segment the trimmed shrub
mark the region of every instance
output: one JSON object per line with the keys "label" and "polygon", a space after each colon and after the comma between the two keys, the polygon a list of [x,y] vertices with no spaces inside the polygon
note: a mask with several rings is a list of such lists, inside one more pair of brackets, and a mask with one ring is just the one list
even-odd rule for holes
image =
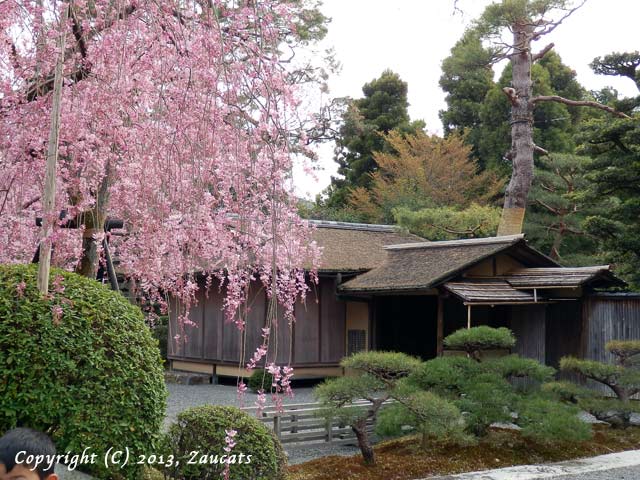
{"label": "trimmed shrub", "polygon": [[444,346],[451,350],[466,352],[469,356],[479,361],[478,352],[484,350],[507,349],[513,348],[516,344],[516,340],[512,332],[508,329],[503,327],[499,328],[494,328],[487,326],[479,326],[468,329],[460,329],[448,336],[444,340]]}
{"label": "trimmed shrub", "polygon": [[[164,415],[166,395],[161,360],[157,343],[152,337],[140,309],[130,303],[120,294],[97,282],[75,274],[52,268],[52,293],[43,299],[36,287],[37,265],[0,265],[0,408],[0,433],[18,426],[30,427],[51,434],[60,452],[80,453],[88,447],[100,457],[111,447],[124,450],[127,446],[133,454],[151,453],[152,444],[160,429]],[[100,478],[137,478],[141,466],[132,464],[120,469],[117,465],[108,471],[100,462],[82,468]]]}
{"label": "trimmed shrub", "polygon": [[376,433],[382,436],[399,436],[405,433],[404,427],[410,426],[422,436],[422,448],[427,449],[431,442],[452,443],[465,443],[469,442],[469,436],[464,433],[465,424],[461,412],[453,403],[430,392],[418,391],[381,410],[378,422],[376,426]]}
{"label": "trimmed shrub", "polygon": [[341,367],[354,369],[371,375],[382,380],[395,380],[405,377],[415,370],[421,365],[421,361],[416,358],[400,352],[370,351],[366,351],[357,353],[343,359],[341,363]]}
{"label": "trimmed shrub", "polygon": [[436,392],[440,395],[449,396],[451,393],[457,395],[461,393],[463,386],[467,383],[469,378],[472,378],[482,372],[482,368],[480,364],[466,357],[456,356],[451,356],[447,357],[439,357],[425,362],[418,368],[408,376],[407,381],[410,384],[425,390],[432,390]]}
{"label": "trimmed shrub", "polygon": [[262,369],[255,369],[252,373],[248,380],[247,385],[254,393],[258,393],[259,390],[263,390],[268,393],[271,389],[273,381],[273,375],[267,371]]}
{"label": "trimmed shrub", "polygon": [[[219,478],[225,468],[222,456],[227,455],[226,459],[230,460],[230,480],[271,480],[284,478],[282,447],[269,429],[259,421],[236,407],[206,405],[188,409],[179,414],[176,422],[171,425],[164,439],[165,457],[172,455],[177,464],[163,470],[167,478],[179,480],[199,480],[207,478]],[[224,451],[226,431],[232,429],[238,432],[235,437],[236,444],[229,453]]]}
{"label": "trimmed shrub", "polygon": [[550,380],[556,372],[554,368],[543,365],[535,359],[525,358],[515,355],[508,355],[506,356],[485,361],[488,368],[506,379],[521,378],[526,377],[540,382],[544,382]]}
{"label": "trimmed shrub", "polygon": [[485,436],[491,424],[497,422],[512,422],[511,413],[512,409],[518,398],[512,386],[505,380],[494,373],[485,373],[469,379],[462,387],[463,393],[455,403],[460,410],[464,412],[467,431],[477,436]]}
{"label": "trimmed shrub", "polygon": [[592,436],[592,427],[578,417],[578,408],[546,399],[533,397],[524,400],[519,407],[518,425],[522,427],[522,435],[536,440],[540,442],[579,442],[587,440]]}

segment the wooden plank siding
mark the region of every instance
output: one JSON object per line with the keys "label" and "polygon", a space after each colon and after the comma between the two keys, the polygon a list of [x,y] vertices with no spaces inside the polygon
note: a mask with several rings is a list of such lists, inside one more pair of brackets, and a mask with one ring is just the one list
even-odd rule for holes
{"label": "wooden plank siding", "polygon": [[584,356],[585,358],[603,362],[613,362],[613,356],[605,350],[605,344],[611,340],[640,340],[640,294],[633,296],[625,295],[621,296],[609,295],[587,297],[584,301],[583,314],[587,322],[586,340]]}
{"label": "wooden plank siding", "polygon": [[[582,348],[584,358],[602,362],[613,363],[614,357],[605,350],[605,344],[612,340],[640,340],[640,294],[633,295],[623,294],[619,295],[611,294],[588,296],[583,300],[583,324],[585,329]],[[595,382],[587,381],[588,386],[609,395],[613,395],[609,388]]]}
{"label": "wooden plank siding", "polygon": [[546,352],[545,338],[546,318],[546,310],[545,305],[528,305],[524,306],[515,306],[511,307],[511,328],[517,340],[516,345],[513,351],[523,357],[535,359],[543,363],[545,362]]}
{"label": "wooden plank siding", "polygon": [[[261,342],[262,329],[266,323],[268,300],[264,288],[256,282],[251,286],[246,313],[246,328],[242,333],[233,322],[226,321],[222,310],[224,295],[214,284],[205,296],[203,284],[196,296],[197,304],[192,306],[189,317],[194,326],[185,325],[182,332],[176,318],[180,310],[176,299],[170,300],[169,338],[168,355],[170,359],[229,365],[238,365],[242,358],[242,363],[246,363]],[[284,319],[280,307],[278,327],[272,329],[270,351],[278,364],[288,364],[291,357],[292,365],[315,366],[337,365],[345,354],[346,302],[337,299],[335,292],[335,279],[331,277],[321,277],[320,284],[309,290],[305,303],[298,301],[295,307],[296,322],[291,327]],[[172,338],[177,334],[182,336],[176,341]]]}

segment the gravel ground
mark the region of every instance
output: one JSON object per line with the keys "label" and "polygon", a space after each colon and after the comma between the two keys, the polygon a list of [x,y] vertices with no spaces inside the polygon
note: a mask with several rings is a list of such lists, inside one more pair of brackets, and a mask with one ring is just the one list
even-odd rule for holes
{"label": "gravel ground", "polygon": [[583,473],[576,475],[567,475],[551,477],[549,480],[636,480],[640,479],[640,466],[635,467],[621,468],[589,473]]}
{"label": "gravel ground", "polygon": [[[225,385],[184,385],[167,383],[169,394],[165,420],[164,424],[165,428],[174,421],[180,412],[191,407],[209,404],[239,406],[235,386]],[[318,444],[311,444],[285,445],[285,449],[289,457],[289,464],[296,464],[317,458],[330,455],[341,455],[346,456],[356,454],[359,450],[354,446],[316,443]],[[312,388],[302,387],[294,387],[294,399],[285,399],[285,404],[314,402],[315,399],[312,394]],[[253,406],[255,395],[247,393],[245,399],[245,406]]]}
{"label": "gravel ground", "polygon": [[[239,406],[239,402],[237,398],[237,390],[235,386],[225,385],[190,385],[174,384],[168,383],[167,388],[169,392],[165,421],[165,427],[175,420],[177,414],[191,407],[210,404],[217,405],[226,405]],[[294,399],[285,398],[284,404],[315,402],[311,388],[294,388]],[[245,396],[245,407],[253,406],[255,401],[255,394],[248,392]]]}

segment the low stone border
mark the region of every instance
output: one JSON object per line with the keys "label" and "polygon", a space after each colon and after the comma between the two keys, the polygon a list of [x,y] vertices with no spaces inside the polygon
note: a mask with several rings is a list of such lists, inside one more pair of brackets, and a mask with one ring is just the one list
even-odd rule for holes
{"label": "low stone border", "polygon": [[420,480],[531,480],[544,479],[567,475],[580,475],[622,468],[640,466],[640,450],[628,451],[580,459],[548,464],[519,466],[483,471],[444,476],[430,477]]}

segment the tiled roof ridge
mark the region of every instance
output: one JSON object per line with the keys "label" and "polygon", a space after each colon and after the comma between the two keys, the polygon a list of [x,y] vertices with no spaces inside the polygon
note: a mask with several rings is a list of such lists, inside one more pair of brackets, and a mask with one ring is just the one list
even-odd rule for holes
{"label": "tiled roof ridge", "polygon": [[377,232],[394,233],[403,231],[399,226],[392,225],[357,223],[336,221],[318,220],[310,219],[309,223],[319,228],[329,228],[349,230],[353,230]]}
{"label": "tiled roof ridge", "polygon": [[505,236],[467,239],[440,241],[430,241],[415,243],[398,244],[386,246],[385,249],[390,250],[417,249],[428,248],[436,248],[456,246],[482,245],[499,244],[513,244],[520,240],[524,239],[524,234],[519,234],[515,235]]}

